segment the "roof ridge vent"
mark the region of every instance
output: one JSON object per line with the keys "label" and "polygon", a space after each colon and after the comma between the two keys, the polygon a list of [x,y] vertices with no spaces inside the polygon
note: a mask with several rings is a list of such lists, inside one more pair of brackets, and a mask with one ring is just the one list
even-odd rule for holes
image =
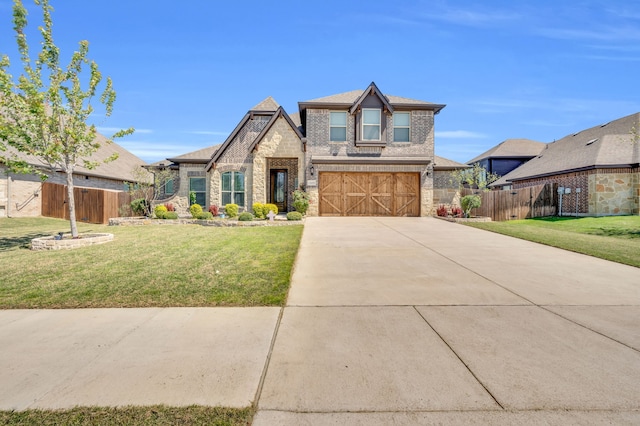
{"label": "roof ridge vent", "polygon": [[590,145],[598,141],[598,138],[595,138],[590,140],[584,145],[586,146]]}
{"label": "roof ridge vent", "polygon": [[606,123],[605,123],[600,126],[601,128],[606,126],[612,122],[608,122]]}

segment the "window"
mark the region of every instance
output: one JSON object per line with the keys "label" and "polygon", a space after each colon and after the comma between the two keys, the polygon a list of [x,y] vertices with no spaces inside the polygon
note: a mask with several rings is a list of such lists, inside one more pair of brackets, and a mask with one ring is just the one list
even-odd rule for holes
{"label": "window", "polygon": [[369,141],[379,141],[381,132],[381,111],[378,109],[362,109],[362,140]]}
{"label": "window", "polygon": [[347,112],[330,112],[330,141],[346,141],[347,131]]}
{"label": "window", "polygon": [[[190,184],[189,188],[190,192],[195,194],[195,203],[205,207],[206,203],[206,178],[189,178]],[[190,204],[192,204],[191,201],[191,195],[190,198]]]}
{"label": "window", "polygon": [[393,141],[400,142],[410,142],[410,113],[406,112],[397,112],[393,114],[394,137]]}
{"label": "window", "polygon": [[169,178],[165,180],[164,185],[164,193],[166,196],[175,194],[174,193],[174,180],[171,178]]}
{"label": "window", "polygon": [[241,172],[226,172],[222,174],[222,205],[231,204],[233,203],[244,208],[245,202],[245,183],[244,174]]}

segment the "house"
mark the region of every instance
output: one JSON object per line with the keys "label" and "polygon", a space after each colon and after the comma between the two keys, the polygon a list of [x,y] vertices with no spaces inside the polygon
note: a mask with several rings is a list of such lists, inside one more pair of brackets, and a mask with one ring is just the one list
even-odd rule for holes
{"label": "house", "polygon": [[487,151],[468,161],[467,164],[472,165],[477,163],[488,172],[499,176],[503,176],[535,157],[545,148],[546,144],[528,139],[507,139]]}
{"label": "house", "polygon": [[[136,174],[134,170],[144,165],[145,162],[116,143],[107,143],[107,138],[97,133],[95,141],[101,144],[100,149],[92,156],[91,160],[103,163],[91,170],[78,165],[74,173],[74,186],[78,188],[90,188],[114,191],[126,191],[128,183],[135,183],[147,177]],[[42,215],[42,196],[43,183],[39,176],[32,174],[20,174],[8,173],[7,168],[0,163],[0,217],[36,217]],[[13,152],[17,157],[42,170],[48,175],[47,183],[66,185],[66,175],[62,170],[52,171],[37,158],[21,153]],[[108,163],[101,162],[115,154],[119,155],[116,160]]]}
{"label": "house", "polygon": [[[197,200],[209,205],[238,204],[242,210],[251,210],[253,203],[274,203],[284,212],[293,210],[292,192],[302,186],[312,198],[308,215],[339,216],[378,215],[393,216],[428,216],[433,213],[434,147],[434,117],[445,105],[383,94],[373,82],[367,88],[301,102],[298,113],[290,115],[270,96],[249,110],[222,144],[169,160],[178,178],[178,184],[172,183],[174,195],[161,201],[187,207],[190,192],[195,191]],[[210,157],[203,167],[204,157],[210,153]]]}
{"label": "house", "polygon": [[492,187],[506,189],[516,189],[548,183],[555,183],[563,189],[562,213],[597,216],[638,214],[640,201],[640,142],[637,137],[640,126],[640,112],[577,132],[547,145],[537,156],[493,183]]}

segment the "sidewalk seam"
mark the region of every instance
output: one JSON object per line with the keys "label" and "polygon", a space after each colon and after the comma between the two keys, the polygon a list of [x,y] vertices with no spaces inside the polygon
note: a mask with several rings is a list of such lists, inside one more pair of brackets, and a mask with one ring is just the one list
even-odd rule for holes
{"label": "sidewalk seam", "polygon": [[254,412],[257,412],[259,402],[268,370],[270,363],[271,358],[277,336],[284,312],[285,307],[281,307],[276,323],[265,362],[254,398],[252,406]]}
{"label": "sidewalk seam", "polygon": [[505,410],[504,406],[500,403],[496,397],[485,385],[476,375],[462,358],[458,354],[448,342],[444,338],[429,322],[415,306],[412,307],[415,311],[423,320],[428,326],[441,340],[458,359],[462,363],[472,376],[483,388],[491,397],[500,408],[500,409]]}

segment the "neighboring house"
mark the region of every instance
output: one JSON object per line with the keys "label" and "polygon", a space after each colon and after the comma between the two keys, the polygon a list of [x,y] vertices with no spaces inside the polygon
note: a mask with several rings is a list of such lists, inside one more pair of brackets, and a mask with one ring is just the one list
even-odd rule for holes
{"label": "neighboring house", "polygon": [[640,127],[640,112],[572,134],[547,145],[538,156],[495,182],[490,186],[505,189],[515,189],[548,183],[556,183],[564,189],[562,211],[567,214],[596,215],[613,215],[638,214],[640,198],[640,141],[638,141],[638,131]]}
{"label": "neighboring house", "polygon": [[440,204],[450,208],[454,206],[460,207],[460,189],[457,181],[453,178],[452,174],[457,170],[470,168],[471,166],[464,164],[435,155],[434,174],[434,192],[433,203],[436,209]]}
{"label": "neighboring house", "polygon": [[[190,190],[199,189],[198,201],[203,202],[203,207],[214,204],[222,207],[229,203],[235,203],[245,210],[251,210],[253,203],[274,203],[284,212],[293,210],[293,191],[303,186],[311,198],[309,215],[357,215],[428,216],[434,212],[434,117],[445,105],[383,94],[372,82],[367,88],[299,103],[299,113],[290,115],[270,97],[251,108],[222,145],[210,148],[168,160],[179,176],[178,184],[173,184],[174,195],[162,201],[186,207]],[[201,165],[209,149],[211,154],[206,166]]]}
{"label": "neighboring house", "polygon": [[507,139],[489,150],[467,162],[470,165],[477,163],[488,172],[499,176],[503,176],[535,157],[545,148],[546,144],[528,139]]}
{"label": "neighboring house", "polygon": [[[98,134],[95,140],[101,144],[101,148],[92,156],[91,160],[101,162],[117,153],[119,158],[114,161],[101,164],[93,170],[78,166],[74,174],[74,186],[81,188],[92,188],[117,191],[125,191],[128,183],[136,183],[141,177],[133,171],[138,167],[145,165],[145,162],[116,143],[106,143],[107,139],[102,135]],[[0,217],[34,217],[42,215],[42,182],[39,176],[32,174],[21,174],[7,173],[6,167],[0,164]],[[66,174],[60,170],[53,172],[46,170],[47,166],[42,163],[38,158],[20,153],[14,153],[20,158],[25,160],[30,164],[46,171],[48,178],[45,182],[66,185]]]}

